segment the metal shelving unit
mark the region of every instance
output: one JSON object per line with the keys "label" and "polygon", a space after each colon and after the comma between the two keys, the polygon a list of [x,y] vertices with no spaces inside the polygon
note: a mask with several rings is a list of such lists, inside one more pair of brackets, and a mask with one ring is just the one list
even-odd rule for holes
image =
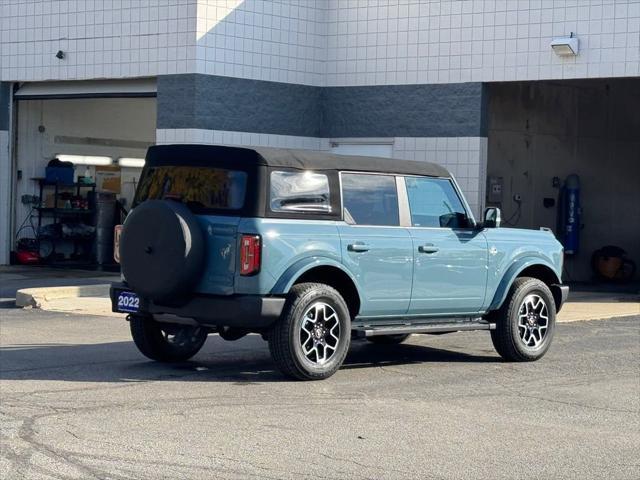
{"label": "metal shelving unit", "polygon": [[[41,247],[43,241],[48,241],[51,245],[51,253],[46,257],[51,259],[50,263],[74,265],[81,263],[87,265],[91,265],[95,264],[95,260],[90,252],[86,261],[79,262],[75,259],[71,260],[57,261],[55,257],[56,249],[56,243],[59,241],[66,241],[73,242],[74,256],[77,254],[79,244],[95,241],[95,232],[90,235],[72,235],[66,236],[62,235],[59,237],[49,236],[42,238],[40,234],[43,218],[48,217],[52,218],[53,224],[63,224],[62,220],[66,220],[77,219],[79,222],[91,225],[95,212],[95,208],[82,209],[58,207],[61,189],[67,191],[71,189],[75,189],[76,196],[79,197],[84,189],[90,189],[95,198],[96,183],[82,183],[78,182],[69,184],[65,183],[47,181],[45,178],[37,177],[31,179],[39,183],[39,197],[41,202],[43,202],[46,189],[54,188],[54,207],[46,207],[40,206],[34,208],[38,213],[37,231],[39,244]],[[84,246],[86,250],[91,252],[93,248]]]}

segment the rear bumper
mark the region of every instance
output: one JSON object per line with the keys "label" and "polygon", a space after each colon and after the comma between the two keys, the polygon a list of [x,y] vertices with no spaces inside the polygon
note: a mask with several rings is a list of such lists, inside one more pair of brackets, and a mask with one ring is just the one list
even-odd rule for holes
{"label": "rear bumper", "polygon": [[[279,318],[284,307],[285,297],[269,297],[254,295],[236,295],[226,296],[196,295],[183,305],[177,306],[170,306],[158,304],[150,300],[141,298],[138,313],[143,314],[168,314],[195,320],[199,323],[214,326],[224,326],[246,328],[250,329],[254,328],[258,329],[270,326]],[[132,291],[125,283],[113,283],[110,289],[112,311],[119,312],[117,305],[118,294],[123,291]]]}
{"label": "rear bumper", "polygon": [[566,301],[568,297],[569,293],[569,285],[556,284],[551,286],[551,290],[556,304],[556,311],[559,312]]}

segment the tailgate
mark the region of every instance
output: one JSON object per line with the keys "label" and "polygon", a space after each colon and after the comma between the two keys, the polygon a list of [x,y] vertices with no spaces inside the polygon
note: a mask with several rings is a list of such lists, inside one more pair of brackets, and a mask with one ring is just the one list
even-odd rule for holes
{"label": "tailgate", "polygon": [[237,261],[236,255],[237,251],[237,231],[240,218],[228,216],[213,216],[199,215],[198,220],[202,227],[206,243],[206,257],[202,277],[196,288],[196,292],[206,294],[229,295],[234,294],[234,280]]}

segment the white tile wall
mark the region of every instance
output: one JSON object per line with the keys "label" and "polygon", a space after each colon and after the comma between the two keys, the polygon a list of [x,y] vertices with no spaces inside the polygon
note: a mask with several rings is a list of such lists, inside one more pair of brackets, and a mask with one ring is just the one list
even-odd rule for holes
{"label": "white tile wall", "polygon": [[397,158],[420,161],[426,161],[439,164],[445,167],[454,175],[470,206],[477,217],[484,203],[484,181],[486,169],[487,139],[483,137],[433,137],[427,138],[405,137],[396,137],[394,142],[393,155]]}
{"label": "white tile wall", "polygon": [[0,265],[9,264],[10,226],[9,222],[11,217],[10,212],[11,199],[10,194],[11,172],[9,154],[9,135],[7,131],[0,131]]}
{"label": "white tile wall", "polygon": [[[449,1],[377,0],[328,0],[326,85],[358,85],[552,79],[622,76],[636,76],[640,74],[640,0],[453,0]],[[573,31],[579,39],[581,52],[577,57],[559,58],[548,45],[554,37],[569,35]]]}
{"label": "white tile wall", "polygon": [[[393,141],[393,158],[433,162],[444,166],[454,175],[475,215],[478,216],[483,204],[486,167],[487,139],[482,137],[435,138],[395,137]],[[220,144],[238,146],[261,146],[317,150],[330,150],[330,139],[228,131],[192,129],[157,129],[157,144],[187,143],[208,144]]]}
{"label": "white tile wall", "polygon": [[303,149],[320,150],[320,138],[308,137],[231,131],[192,129],[158,129],[156,132],[156,138],[157,144],[167,144],[184,143],[207,144],[242,146],[257,146],[283,148]]}
{"label": "white tile wall", "polygon": [[[367,85],[578,78],[640,75],[640,0],[224,0],[0,0],[0,80],[27,80],[125,77],[192,72],[315,85]],[[580,42],[581,53],[575,58],[560,58],[551,51],[549,41],[574,31]],[[59,49],[68,53],[62,62],[54,56]]]}
{"label": "white tile wall", "polygon": [[[197,7],[196,0],[0,0],[0,80],[36,80],[134,77],[190,72],[195,70],[195,36]],[[54,56],[59,49],[66,53],[66,59],[60,60]]]}
{"label": "white tile wall", "polygon": [[198,0],[197,15],[197,31],[196,68],[199,73],[312,85],[322,85],[326,57],[325,12],[329,2],[325,0]]}

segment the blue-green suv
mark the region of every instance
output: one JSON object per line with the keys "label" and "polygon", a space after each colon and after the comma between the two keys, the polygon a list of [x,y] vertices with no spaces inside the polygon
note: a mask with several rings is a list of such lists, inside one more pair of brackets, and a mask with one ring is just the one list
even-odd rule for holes
{"label": "blue-green suv", "polygon": [[500,210],[488,208],[481,223],[475,220],[454,179],[443,167],[428,163],[288,150],[194,145],[169,145],[149,148],[133,207],[122,227],[117,245],[124,281],[111,287],[113,311],[128,313],[133,340],[144,355],[157,361],[181,361],[196,355],[210,333],[217,333],[224,339],[235,340],[249,333],[259,333],[267,340],[275,363],[286,375],[300,379],[324,379],[336,372],[344,361],[352,338],[362,337],[374,343],[399,344],[411,334],[434,334],[470,330],[488,330],[498,353],[509,361],[527,361],[542,358],[552,342],[556,315],[567,296],[569,288],[561,284],[563,248],[550,232],[500,228]]}

